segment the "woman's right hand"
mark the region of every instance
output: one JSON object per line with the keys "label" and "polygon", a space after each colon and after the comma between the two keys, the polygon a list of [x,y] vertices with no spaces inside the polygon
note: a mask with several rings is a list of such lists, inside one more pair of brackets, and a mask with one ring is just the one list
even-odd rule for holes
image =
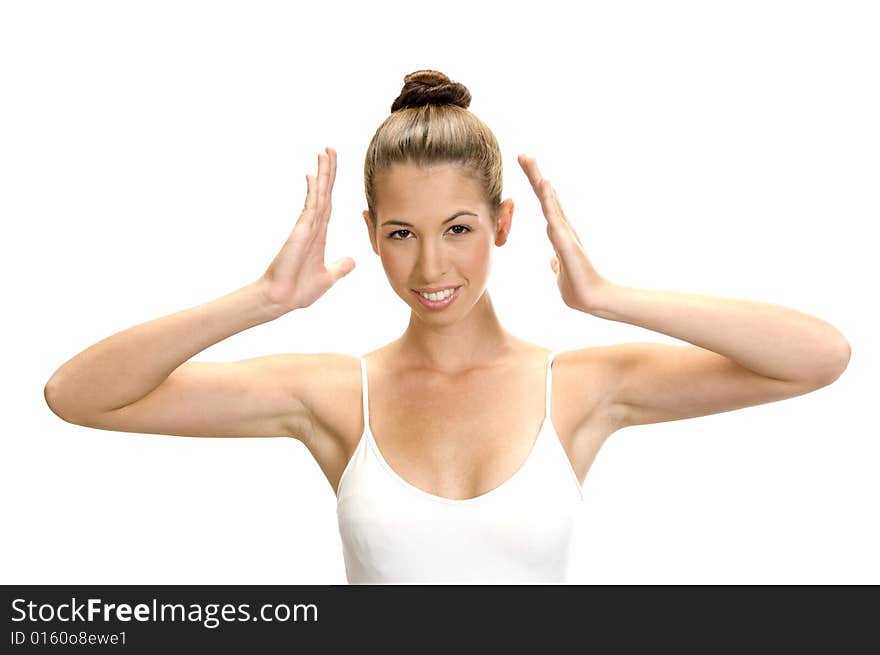
{"label": "woman's right hand", "polygon": [[336,152],[330,147],[318,155],[318,176],[307,175],[307,195],[303,210],[286,242],[258,282],[268,303],[283,313],[310,306],[336,282],[354,269],[355,263],[351,257],[342,257],[325,268],[324,259],[327,229],[331,211],[331,195],[336,172]]}

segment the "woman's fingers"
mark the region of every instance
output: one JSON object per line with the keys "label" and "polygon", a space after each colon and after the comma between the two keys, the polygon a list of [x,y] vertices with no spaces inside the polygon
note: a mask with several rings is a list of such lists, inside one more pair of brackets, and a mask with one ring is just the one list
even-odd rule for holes
{"label": "woman's fingers", "polygon": [[544,178],[538,168],[536,160],[521,154],[518,159],[520,164],[527,176],[541,204],[543,212],[548,221],[552,221],[559,216],[559,208],[554,196],[550,181]]}
{"label": "woman's fingers", "polygon": [[541,179],[541,175],[537,168],[537,165],[534,159],[530,158],[523,154],[518,155],[518,161],[526,174],[533,189],[536,194],[539,194],[539,184]]}
{"label": "woman's fingers", "polygon": [[567,228],[575,240],[582,245],[579,236],[569,222],[562,208],[558,195],[548,179],[543,177],[534,158],[521,154],[518,158],[520,164],[528,176],[533,188],[541,203],[542,210],[550,225],[555,225],[560,228]]}
{"label": "woman's fingers", "polygon": [[316,208],[317,216],[324,220],[328,220],[330,211],[333,185],[335,180],[336,166],[336,154],[334,150],[328,147],[324,152],[318,154],[318,183]]}
{"label": "woman's fingers", "polygon": [[323,172],[323,165],[321,155],[317,154],[318,161],[317,172],[313,177],[313,194],[314,194],[312,207],[313,211],[313,222],[317,221],[321,214],[323,202],[323,187],[325,182]]}
{"label": "woman's fingers", "polygon": [[327,230],[331,213],[333,184],[335,180],[335,153],[329,148],[325,148],[325,169],[326,183],[324,191],[324,196],[322,204],[320,229],[322,241],[326,239]]}
{"label": "woman's fingers", "polygon": [[325,158],[322,161],[322,155],[318,153],[318,162],[317,173],[314,175],[306,175],[308,186],[308,194],[305,208],[309,213],[313,223],[317,221],[322,215],[324,203],[323,197],[326,184],[326,171]]}
{"label": "woman's fingers", "polygon": [[535,158],[520,155],[520,163],[527,175],[535,193],[543,200],[544,195],[542,191],[544,183],[549,181],[544,178],[539,169]]}
{"label": "woman's fingers", "polygon": [[306,211],[311,210],[314,205],[314,180],[313,176],[306,174],[307,189],[307,193],[303,209]]}
{"label": "woman's fingers", "polygon": [[330,214],[332,190],[336,172],[336,152],[331,148],[325,148],[325,152],[318,154],[318,170],[316,175],[306,174],[307,193],[301,218],[308,217],[312,224],[326,227]]}
{"label": "woman's fingers", "polygon": [[555,189],[552,189],[552,193],[554,202],[556,204],[557,210],[559,214],[566,226],[570,228],[572,234],[579,244],[583,245],[581,241],[577,232],[568,220],[563,210],[557,193]]}
{"label": "woman's fingers", "polygon": [[328,183],[329,167],[327,153],[318,153],[318,204],[319,214],[323,215],[323,210],[326,203],[326,198]]}
{"label": "woman's fingers", "polygon": [[337,154],[333,148],[329,147],[325,149],[329,157],[329,165],[330,163],[329,173],[328,203],[331,201],[333,186],[335,181],[336,173],[336,168]]}

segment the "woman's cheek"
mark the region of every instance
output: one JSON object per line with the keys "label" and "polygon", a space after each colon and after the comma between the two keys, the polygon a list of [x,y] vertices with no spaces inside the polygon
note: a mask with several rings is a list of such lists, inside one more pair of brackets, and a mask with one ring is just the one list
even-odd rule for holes
{"label": "woman's cheek", "polygon": [[475,247],[470,249],[467,254],[467,268],[475,273],[479,272],[483,268],[488,269],[490,263],[491,249],[491,244],[480,241]]}
{"label": "woman's cheek", "polygon": [[381,257],[383,268],[389,280],[395,285],[404,284],[408,276],[408,265],[405,257],[397,253],[393,254],[385,254]]}

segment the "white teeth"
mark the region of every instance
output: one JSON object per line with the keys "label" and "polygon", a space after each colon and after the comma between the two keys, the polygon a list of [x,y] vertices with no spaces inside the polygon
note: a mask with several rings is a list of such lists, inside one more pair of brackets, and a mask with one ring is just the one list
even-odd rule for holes
{"label": "white teeth", "polygon": [[421,296],[432,301],[438,301],[446,298],[452,295],[455,291],[454,287],[453,289],[448,289],[441,292],[433,293],[425,293],[419,292]]}

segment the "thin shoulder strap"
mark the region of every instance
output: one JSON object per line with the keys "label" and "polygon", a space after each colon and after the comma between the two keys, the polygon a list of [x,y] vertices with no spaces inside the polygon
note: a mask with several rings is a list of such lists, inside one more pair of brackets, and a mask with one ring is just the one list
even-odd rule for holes
{"label": "thin shoulder strap", "polygon": [[361,364],[362,390],[362,394],[363,416],[365,429],[369,426],[368,407],[368,387],[366,366],[365,357],[359,357]]}
{"label": "thin shoulder strap", "polygon": [[545,406],[546,416],[550,417],[551,408],[552,386],[552,363],[558,351],[552,350],[548,355],[546,379],[546,393]]}

